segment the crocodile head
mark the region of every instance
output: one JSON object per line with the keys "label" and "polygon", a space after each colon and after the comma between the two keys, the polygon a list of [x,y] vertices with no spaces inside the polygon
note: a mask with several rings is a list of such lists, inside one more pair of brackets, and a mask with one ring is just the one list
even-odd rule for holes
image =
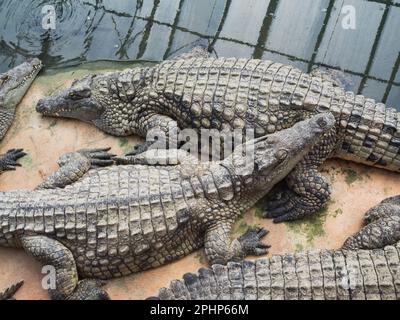
{"label": "crocodile head", "polygon": [[52,96],[39,100],[35,110],[45,116],[71,118],[93,124],[101,130],[107,133],[118,136],[125,136],[133,134],[130,124],[131,115],[134,111],[132,105],[137,91],[135,86],[140,84],[131,83],[132,87],[128,92],[130,96],[128,100],[126,96],[122,97],[123,92],[116,87],[122,83],[119,83],[115,73],[106,73],[98,75],[89,75],[79,80],[75,80],[72,84],[70,88],[61,91]]}
{"label": "crocodile head", "polygon": [[36,58],[32,58],[10,70],[0,75],[0,117],[1,119],[0,138],[2,138],[13,120],[15,109],[27,91],[42,67],[42,64],[40,60]]}
{"label": "crocodile head", "polygon": [[91,86],[93,82],[94,75],[89,75],[79,80],[75,80],[72,84],[70,88],[61,91],[51,97],[40,99],[37,104],[36,111],[46,116],[60,117],[73,118],[88,122],[95,120],[100,117],[104,110],[102,104],[93,96]]}
{"label": "crocodile head", "polygon": [[289,174],[290,172],[303,158],[320,139],[324,133],[332,129],[335,123],[335,119],[333,115],[329,113],[323,113],[306,120],[299,122],[292,127],[278,132],[274,134],[261,137],[250,141],[235,149],[232,155],[230,163],[235,174],[244,184],[267,192],[277,183]]}

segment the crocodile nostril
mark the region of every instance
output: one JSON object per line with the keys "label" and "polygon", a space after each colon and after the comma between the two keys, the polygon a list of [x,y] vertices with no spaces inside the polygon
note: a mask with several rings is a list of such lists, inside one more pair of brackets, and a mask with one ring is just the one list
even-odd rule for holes
{"label": "crocodile nostril", "polygon": [[43,100],[39,100],[36,107],[36,111],[38,112],[42,112],[46,110],[46,106]]}
{"label": "crocodile nostril", "polygon": [[327,126],[327,122],[322,116],[321,118],[317,119],[317,124],[318,124],[320,128],[325,128]]}

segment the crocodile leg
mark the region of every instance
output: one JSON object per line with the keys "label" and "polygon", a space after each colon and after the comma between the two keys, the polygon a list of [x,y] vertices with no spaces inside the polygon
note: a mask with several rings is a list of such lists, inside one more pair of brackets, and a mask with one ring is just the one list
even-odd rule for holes
{"label": "crocodile leg", "polygon": [[267,212],[266,217],[273,218],[275,223],[300,219],[315,213],[323,207],[329,199],[331,191],[330,185],[326,178],[321,175],[316,168],[305,168],[299,167],[290,173],[286,180],[287,181],[288,189],[281,194],[279,199],[270,201],[267,205]]}
{"label": "crocodile leg", "polygon": [[343,246],[344,249],[373,249],[382,248],[388,245],[392,245],[400,241],[400,196],[396,196],[385,200],[368,211],[365,216],[364,220],[366,224],[360,231],[346,240]]}
{"label": "crocodile leg", "polygon": [[0,174],[5,171],[14,170],[16,166],[20,166],[20,164],[16,162],[19,159],[26,155],[26,153],[22,151],[24,150],[22,149],[12,149],[7,151],[7,153],[0,155]]}
{"label": "crocodile leg", "polygon": [[331,191],[331,186],[329,180],[318,171],[319,166],[328,158],[330,157],[332,152],[335,148],[336,142],[335,136],[336,134],[335,130],[331,130],[292,171],[286,179],[287,189],[280,193],[273,199],[266,203],[264,217],[269,218],[274,218],[275,223],[300,219],[313,214],[317,212],[326,204],[330,197]]}
{"label": "crocodile leg", "polygon": [[400,196],[396,196],[385,199],[381,203],[367,211],[364,217],[364,221],[365,225],[369,224],[381,218],[395,214],[400,210]]}
{"label": "crocodile leg", "polygon": [[43,182],[35,189],[42,189],[63,188],[68,185],[77,181],[82,177],[92,168],[103,166],[108,166],[114,163],[113,159],[114,155],[107,152],[111,148],[100,148],[96,149],[83,149],[76,152],[66,153],[59,158],[58,162],[60,169],[50,176],[44,179]]}
{"label": "crocodile leg", "polygon": [[188,152],[182,149],[151,149],[134,156],[115,157],[117,164],[127,165],[129,164],[136,165],[134,164],[147,165],[169,165],[192,164],[197,164],[199,160]]}
{"label": "crocodile leg", "polygon": [[102,283],[95,280],[87,279],[78,281],[78,275],[74,258],[70,250],[56,240],[43,236],[25,236],[21,238],[21,244],[25,251],[33,256],[37,260],[44,265],[49,265],[55,267],[55,287],[49,289],[49,293],[52,299],[73,299],[71,300],[80,299],[101,300],[108,299],[108,294],[98,286]]}
{"label": "crocodile leg", "polygon": [[[176,121],[171,118],[167,116],[155,114],[146,119],[142,120],[138,128],[138,134],[144,137],[146,137],[146,141],[142,144],[136,145],[133,150],[126,155],[128,156],[134,156],[146,151],[152,146],[153,148],[164,149],[168,148],[168,136],[177,136],[180,130]],[[156,142],[158,144],[153,146]],[[173,149],[170,145],[169,148]]]}
{"label": "crocodile leg", "polygon": [[270,246],[261,242],[262,238],[269,232],[262,228],[250,229],[244,234],[235,240],[231,241],[230,235],[232,226],[232,223],[225,221],[221,221],[209,227],[206,232],[205,243],[205,250],[208,261],[212,264],[225,264],[229,261],[241,261],[248,255],[262,255],[267,253],[267,250]]}

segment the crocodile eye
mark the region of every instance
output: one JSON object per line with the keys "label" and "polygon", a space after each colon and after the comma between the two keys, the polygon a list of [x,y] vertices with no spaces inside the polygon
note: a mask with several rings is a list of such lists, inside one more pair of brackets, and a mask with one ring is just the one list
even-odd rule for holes
{"label": "crocodile eye", "polygon": [[286,159],[288,155],[288,151],[284,149],[280,149],[277,153],[276,158],[281,161],[285,160]]}
{"label": "crocodile eye", "polygon": [[75,93],[71,92],[70,94],[69,92],[69,97],[72,99],[76,99],[77,97],[77,95]]}
{"label": "crocodile eye", "polygon": [[10,76],[8,75],[2,75],[0,78],[0,85],[2,85],[7,82],[10,78]]}
{"label": "crocodile eye", "polygon": [[72,92],[70,92],[68,96],[72,99],[75,100],[86,98],[89,98],[91,95],[91,91],[87,89],[80,90],[76,90],[76,89]]}

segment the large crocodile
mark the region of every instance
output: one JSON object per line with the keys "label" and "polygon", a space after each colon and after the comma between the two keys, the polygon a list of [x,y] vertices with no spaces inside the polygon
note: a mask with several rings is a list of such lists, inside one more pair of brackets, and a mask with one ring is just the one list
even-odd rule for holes
{"label": "large crocodile", "polygon": [[272,218],[277,222],[296,219],[314,213],[324,205],[330,197],[331,189],[329,181],[318,172],[318,168],[325,159],[333,156],[387,169],[398,172],[400,168],[400,122],[397,111],[373,100],[344,90],[333,80],[320,74],[307,74],[289,65],[253,59],[219,58],[209,58],[206,51],[196,50],[190,54],[165,61],[153,67],[128,69],[124,71],[97,75],[90,75],[74,82],[70,88],[38,102],[37,111],[44,115],[76,118],[93,124],[104,131],[117,136],[136,134],[148,138],[147,142],[137,148],[136,153],[145,150],[158,138],[178,133],[181,128],[232,130],[244,130],[253,129],[256,136],[260,136],[287,128],[301,120],[328,110],[336,117],[336,125],[287,178],[288,189],[267,204],[265,216]]}
{"label": "large crocodile", "polygon": [[368,212],[365,217],[366,225],[361,231],[347,239],[341,250],[328,250],[292,253],[281,255],[275,255],[268,259],[258,259],[254,261],[230,262],[226,265],[214,265],[211,269],[201,268],[197,274],[188,273],[184,275],[182,280],[173,280],[168,288],[163,288],[159,290],[158,296],[153,298],[168,300],[182,299],[197,300],[224,300],[228,299],[237,300],[266,300],[285,299],[289,300],[360,299],[389,300],[400,299],[400,197],[394,197],[386,200]]}
{"label": "large crocodile", "polygon": [[[14,119],[16,108],[42,67],[42,62],[38,59],[34,58],[29,60],[4,73],[0,74],[0,140],[3,139]],[[11,170],[15,170],[15,167],[20,165],[16,161],[25,155],[22,149],[11,149],[4,154],[0,155],[0,174],[5,171]]]}
{"label": "large crocodile", "polygon": [[[107,296],[91,278],[104,279],[121,276],[158,266],[188,254],[204,245],[208,260],[212,263],[225,263],[230,260],[240,260],[249,254],[266,254],[268,246],[260,241],[268,232],[262,228],[252,229],[233,241],[229,238],[233,222],[290,172],[294,167],[335,123],[332,114],[321,114],[297,124],[291,128],[268,136],[260,137],[236,148],[229,158],[216,162],[198,163],[182,150],[172,150],[156,151],[157,155],[167,161],[164,166],[156,165],[121,165],[104,168],[90,168],[100,165],[108,165],[113,161],[107,149],[85,150],[66,154],[59,159],[61,169],[47,178],[34,191],[20,190],[0,193],[0,245],[23,248],[43,264],[55,266],[57,287],[48,289],[52,298],[89,298]],[[180,165],[170,165],[172,160],[179,160]],[[78,282],[78,274],[85,279]]]}

